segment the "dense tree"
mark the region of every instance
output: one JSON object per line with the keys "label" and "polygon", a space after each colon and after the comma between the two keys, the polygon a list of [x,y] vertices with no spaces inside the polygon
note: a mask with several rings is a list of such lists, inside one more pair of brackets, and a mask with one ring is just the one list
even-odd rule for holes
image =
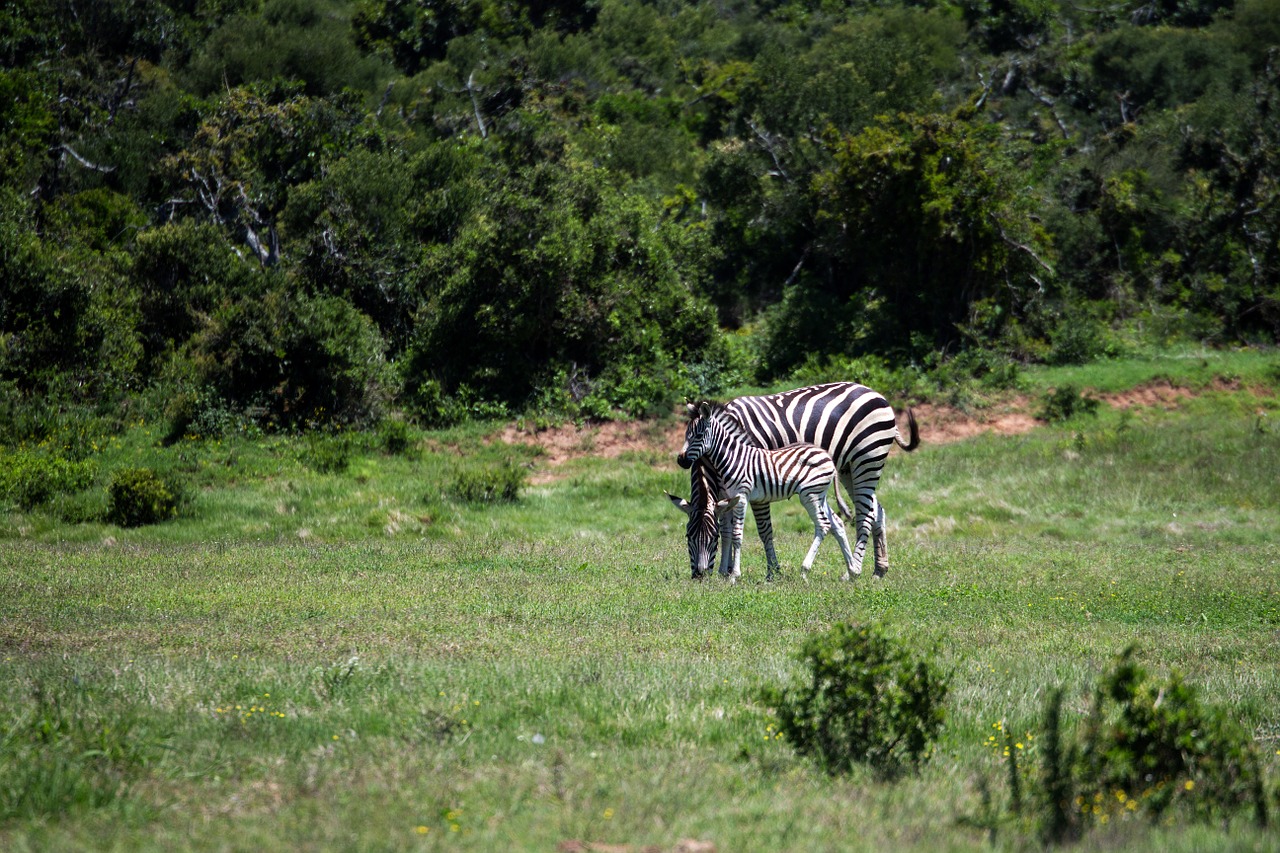
{"label": "dense tree", "polygon": [[1280,338],[1280,127],[1280,0],[1142,0],[1090,7],[1050,0],[958,1],[690,0],[322,0],[17,0],[0,10],[0,394],[3,411],[124,407],[167,398],[176,426],[217,423],[222,413],[287,428],[371,420],[393,405],[435,421],[533,408],[588,416],[660,410],[679,396],[755,375],[780,380],[814,357],[898,354],[930,365],[965,349],[1054,362],[1085,360],[1145,338],[1272,342]]}
{"label": "dense tree", "polygon": [[607,173],[569,154],[564,161],[519,169],[492,186],[485,205],[465,219],[451,243],[435,245],[425,270],[431,295],[420,314],[408,372],[410,389],[428,406],[439,392],[523,405],[537,392],[570,395],[578,404],[586,397],[640,411],[674,402],[683,387],[677,380],[680,362],[704,350],[714,333],[713,314],[694,294],[703,245],[699,232],[666,218],[644,197],[624,194]]}

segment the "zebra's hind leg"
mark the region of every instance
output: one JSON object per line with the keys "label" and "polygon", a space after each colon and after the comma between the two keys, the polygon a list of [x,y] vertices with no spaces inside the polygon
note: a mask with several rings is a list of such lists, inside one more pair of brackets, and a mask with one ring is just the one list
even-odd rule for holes
{"label": "zebra's hind leg", "polygon": [[854,563],[852,550],[846,533],[845,526],[837,513],[832,511],[828,503],[825,508],[831,523],[832,531],[836,537],[846,564],[846,572],[843,578],[847,580],[852,580],[854,576]]}
{"label": "zebra's hind leg", "polygon": [[[875,494],[875,483],[878,479],[878,471],[874,477],[861,477],[860,482],[855,483],[853,470],[847,468],[839,472],[839,485],[853,503],[852,513],[846,515],[849,523],[855,525],[856,539],[853,551],[853,564],[846,575],[846,579],[852,579],[861,575],[862,567],[865,557],[868,541],[872,539],[873,522],[878,504]],[[840,505],[842,510],[849,510],[841,500]]]}
{"label": "zebra's hind leg", "polygon": [[856,539],[853,548],[853,561],[845,578],[851,580],[861,575],[863,565],[868,544],[872,537],[874,507],[868,504],[864,496],[859,495],[855,502],[857,508],[856,523]]}
{"label": "zebra's hind leg", "polygon": [[873,577],[880,578],[885,576],[889,568],[887,549],[887,542],[885,512],[878,499],[873,496],[873,534],[875,567]]}
{"label": "zebra's hind leg", "polygon": [[814,524],[814,539],[802,563],[802,577],[804,581],[808,581],[807,575],[816,557],[817,552],[825,535],[831,527],[831,520],[834,516],[827,506],[824,494],[807,493],[800,496]]}

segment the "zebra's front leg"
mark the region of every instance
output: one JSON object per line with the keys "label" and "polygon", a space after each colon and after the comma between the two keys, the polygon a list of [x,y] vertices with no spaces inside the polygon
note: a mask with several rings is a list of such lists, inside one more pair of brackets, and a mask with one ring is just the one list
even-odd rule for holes
{"label": "zebra's front leg", "polygon": [[758,534],[765,551],[767,563],[767,571],[766,580],[770,581],[781,578],[782,573],[775,549],[771,518],[770,503],[765,501],[751,503],[751,507],[755,521]]}
{"label": "zebra's front leg", "polygon": [[720,508],[717,502],[718,524],[720,539],[720,555],[719,574],[723,577],[729,577],[732,572],[733,553],[732,555],[733,527],[732,514]]}
{"label": "zebra's front leg", "polygon": [[728,514],[731,518],[732,531],[729,549],[728,572],[723,571],[726,563],[722,563],[722,575],[726,577],[732,582],[736,582],[740,576],[740,565],[745,516],[745,506],[747,501],[743,495],[739,494],[731,498],[719,501],[717,505],[717,513]]}

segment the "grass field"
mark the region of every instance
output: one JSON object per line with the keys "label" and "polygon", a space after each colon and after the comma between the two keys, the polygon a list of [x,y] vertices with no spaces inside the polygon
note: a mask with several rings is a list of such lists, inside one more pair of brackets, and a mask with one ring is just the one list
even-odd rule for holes
{"label": "grass field", "polygon": [[[130,531],[13,512],[0,521],[0,850],[249,850],[274,849],[671,850],[698,841],[717,851],[1026,849],[1039,843],[1016,827],[973,829],[983,783],[1003,799],[1004,757],[989,739],[994,727],[1033,733],[1052,687],[1066,687],[1068,719],[1080,717],[1097,676],[1132,642],[1149,670],[1184,673],[1206,702],[1227,707],[1259,745],[1274,812],[1280,780],[1280,378],[1275,355],[1262,353],[1205,375],[1204,358],[1033,376],[1033,389],[1069,382],[1113,392],[1154,378],[1184,380],[1198,392],[1170,408],[1109,409],[1025,434],[930,446],[890,458],[880,493],[890,515],[890,575],[841,584],[839,549],[826,542],[807,585],[795,568],[812,532],[798,502],[774,507],[785,580],[766,585],[762,551],[749,532],[741,584],[689,582],[682,521],[661,490],[688,492],[687,477],[661,449],[570,462],[512,504],[471,505],[450,496],[457,471],[506,459],[538,464],[530,452],[480,444],[480,429],[428,435],[420,453],[390,456],[358,445],[344,471],[320,473],[297,442],[261,437],[160,449],[142,423],[105,452],[182,472],[192,487],[182,518]],[[953,674],[946,729],[923,772],[891,785],[866,772],[832,779],[794,753],[757,697],[760,688],[799,678],[799,643],[838,621],[876,621],[901,642],[936,656]],[[1201,826],[1177,816],[1170,823],[1120,822],[1092,831],[1076,849],[1277,850],[1280,836],[1246,820]],[[1023,736],[1024,764],[1034,766],[1038,743]]]}

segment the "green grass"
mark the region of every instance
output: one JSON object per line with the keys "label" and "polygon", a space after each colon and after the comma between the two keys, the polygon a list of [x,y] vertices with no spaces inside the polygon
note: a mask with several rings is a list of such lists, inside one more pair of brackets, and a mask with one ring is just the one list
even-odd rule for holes
{"label": "green grass", "polygon": [[1023,373],[1025,384],[1030,391],[1042,392],[1065,383],[1070,383],[1102,393],[1124,391],[1147,383],[1167,381],[1182,387],[1201,389],[1217,381],[1274,387],[1280,382],[1280,353],[1270,350],[1243,349],[1226,350],[1190,347],[1182,349],[1116,359],[1106,359],[1078,367],[1041,368]]}
{"label": "green grass", "polygon": [[[191,487],[184,515],[163,525],[126,530],[12,512],[0,528],[0,849],[100,849],[552,849],[570,840],[672,850],[681,838],[712,841],[718,850],[976,850],[990,847],[987,834],[963,821],[981,813],[980,781],[1003,799],[1004,759],[988,740],[997,722],[1020,734],[1037,727],[1048,689],[1065,685],[1069,721],[1085,712],[1092,683],[1124,647],[1137,642],[1145,667],[1184,672],[1208,702],[1227,706],[1260,745],[1274,810],[1280,771],[1280,438],[1256,413],[1278,408],[1272,391],[1209,392],[1174,411],[1105,412],[1012,438],[989,437],[892,456],[881,489],[890,522],[890,576],[844,584],[835,543],[825,543],[807,585],[795,569],[811,535],[798,503],[774,506],[785,581],[765,584],[763,554],[749,531],[742,584],[690,583],[681,517],[661,491],[687,491],[687,477],[661,452],[567,463],[553,483],[526,487],[516,503],[472,504],[450,496],[454,475],[469,466],[537,463],[529,454],[490,447],[464,454],[485,437],[475,430],[431,435],[417,454],[389,455],[359,446],[343,471],[315,471],[299,442],[261,438],[159,449],[144,425],[124,436],[100,464],[137,460],[183,474]],[[920,775],[889,785],[866,773],[831,779],[794,754],[756,698],[760,687],[800,677],[794,654],[804,638],[840,620],[880,621],[891,636],[922,650],[936,642],[953,684],[939,750]],[[1120,824],[1094,832],[1082,849],[1273,850],[1274,838],[1242,820],[1228,826]],[[1036,843],[1007,825],[996,834],[996,849],[1023,849]],[[1026,739],[1024,765],[1034,765],[1038,744]]]}

